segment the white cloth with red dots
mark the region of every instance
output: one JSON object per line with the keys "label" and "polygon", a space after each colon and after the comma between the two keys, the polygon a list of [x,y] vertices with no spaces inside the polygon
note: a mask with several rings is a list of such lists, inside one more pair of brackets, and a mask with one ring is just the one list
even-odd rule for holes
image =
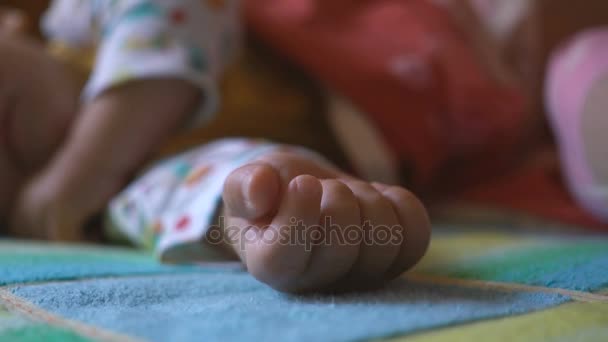
{"label": "white cloth with red dots", "polygon": [[94,67],[83,94],[83,100],[89,101],[110,88],[136,80],[165,77],[182,79],[192,83],[204,92],[203,101],[195,119],[204,119],[217,110],[218,101],[217,80],[225,66],[234,59],[240,45],[239,0],[54,0],[43,19],[43,28],[49,39],[75,49],[94,49],[96,53]]}

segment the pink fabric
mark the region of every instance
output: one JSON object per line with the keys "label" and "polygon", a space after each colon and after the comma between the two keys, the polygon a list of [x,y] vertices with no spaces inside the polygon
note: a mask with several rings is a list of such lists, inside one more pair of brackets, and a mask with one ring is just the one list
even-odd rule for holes
{"label": "pink fabric", "polygon": [[595,81],[602,77],[608,77],[608,28],[599,28],[584,32],[576,36],[552,56],[548,69],[546,87],[546,103],[558,142],[563,165],[570,188],[581,204],[596,214],[602,214],[603,218],[608,220],[608,203],[600,202],[585,193],[596,184],[589,169],[585,155],[582,138],[581,117],[585,100]]}
{"label": "pink fabric", "polygon": [[548,143],[530,147],[535,150],[527,160],[518,164],[513,171],[495,179],[485,179],[469,187],[451,201],[477,204],[485,207],[504,208],[564,223],[599,231],[608,231],[608,225],[600,221],[579,205],[564,185],[560,173],[561,169],[553,146]]}

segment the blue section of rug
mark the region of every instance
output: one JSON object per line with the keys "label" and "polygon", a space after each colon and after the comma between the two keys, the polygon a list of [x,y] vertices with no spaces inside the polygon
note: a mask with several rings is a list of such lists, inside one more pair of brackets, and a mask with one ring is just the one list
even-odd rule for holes
{"label": "blue section of rug", "polygon": [[23,286],[12,288],[14,294],[22,297],[47,310],[68,318],[115,331],[156,341],[325,341],[351,341],[387,337],[469,321],[528,312],[553,306],[568,300],[565,296],[551,294],[503,292],[493,290],[471,289],[448,286],[416,284],[398,280],[381,291],[337,296],[296,297],[283,295],[257,282],[244,272],[227,271],[202,274],[176,274],[113,279],[105,279]]}
{"label": "blue section of rug", "polygon": [[14,243],[0,239],[0,286],[19,283],[26,283],[46,281],[69,280],[97,277],[159,274],[193,272],[202,272],[201,268],[186,266],[172,266],[160,264],[153,255],[127,248],[107,247],[55,245],[48,243]]}

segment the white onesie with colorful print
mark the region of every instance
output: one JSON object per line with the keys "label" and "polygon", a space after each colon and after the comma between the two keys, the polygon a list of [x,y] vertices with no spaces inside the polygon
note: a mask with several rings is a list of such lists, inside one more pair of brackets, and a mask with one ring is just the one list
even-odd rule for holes
{"label": "white onesie with colorful print", "polygon": [[43,19],[43,29],[50,41],[64,44],[74,49],[95,49],[96,56],[91,75],[83,93],[83,101],[89,101],[110,88],[135,80],[164,77],[179,78],[190,82],[201,89],[204,94],[204,104],[195,115],[194,121],[200,121],[214,112],[218,102],[216,80],[226,65],[233,60],[239,45],[239,29],[238,0],[54,0]]}

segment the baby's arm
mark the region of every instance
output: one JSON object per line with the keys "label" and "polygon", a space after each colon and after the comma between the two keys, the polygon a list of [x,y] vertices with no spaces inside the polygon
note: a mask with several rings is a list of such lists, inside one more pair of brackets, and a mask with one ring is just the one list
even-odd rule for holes
{"label": "baby's arm", "polygon": [[129,177],[145,160],[148,156],[200,103],[200,91],[192,85],[178,79],[159,79],[131,83],[109,90],[84,107],[77,119],[66,141],[44,171],[30,182],[23,191],[16,210],[13,225],[33,236],[64,240],[80,239],[80,228],[88,217],[102,209],[109,199],[124,186]]}
{"label": "baby's arm", "polygon": [[[106,8],[101,14],[92,12],[91,16],[98,20],[104,34],[92,75],[84,91],[85,104],[77,118],[66,141],[45,170],[24,189],[15,212],[13,224],[21,230],[30,230],[32,235],[60,239],[79,239],[78,229],[89,216],[102,209],[108,199],[123,187],[127,179],[168,135],[182,125],[205,104],[207,111],[214,98],[211,78],[200,37],[192,32],[200,32],[181,21],[179,28],[167,20],[173,11],[181,10],[185,13],[195,13],[197,9],[189,11],[182,6],[198,4],[192,1],[154,2],[138,2],[136,6],[130,6],[128,1],[117,2],[119,8]],[[86,32],[71,38],[78,43],[95,34]],[[61,14],[62,4],[70,0],[58,1],[51,11]],[[52,16],[46,23],[53,23]]]}

